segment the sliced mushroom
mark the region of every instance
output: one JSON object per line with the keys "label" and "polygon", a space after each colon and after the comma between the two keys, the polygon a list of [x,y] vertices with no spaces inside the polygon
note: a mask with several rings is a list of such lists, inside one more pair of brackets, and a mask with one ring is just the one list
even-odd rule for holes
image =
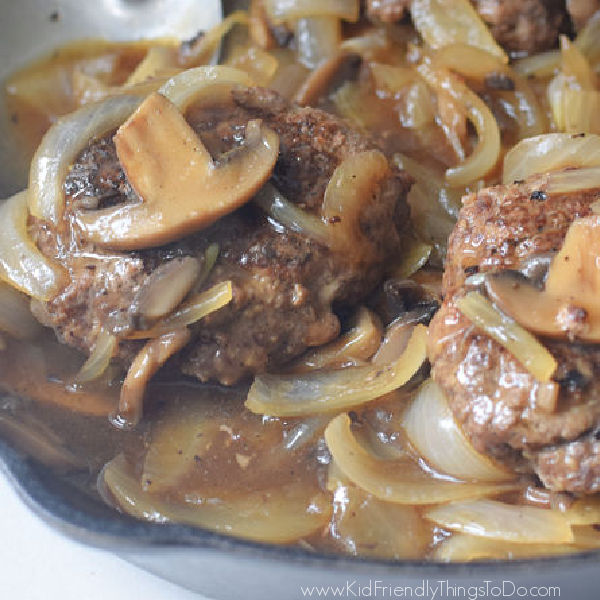
{"label": "sliced mushroom", "polygon": [[137,313],[144,323],[154,321],[171,313],[183,300],[194,286],[200,271],[200,263],[195,257],[185,257],[172,260],[160,266],[154,271],[141,289],[137,297]]}
{"label": "sliced mushroom", "polygon": [[182,328],[161,336],[148,342],[137,355],[130,367],[122,387],[117,415],[112,416],[111,420],[115,426],[124,429],[132,428],[140,421],[143,410],[143,400],[146,388],[150,380],[159,369],[168,359],[184,347],[189,341],[191,337],[190,331],[186,328]]}
{"label": "sliced mushroom", "polygon": [[544,289],[540,290],[516,272],[505,272],[486,276],[486,288],[489,295],[501,310],[516,320],[519,324],[536,333],[552,337],[568,336],[589,342],[600,342],[600,305],[598,301],[600,289],[600,216],[595,215],[573,221],[568,231],[562,248],[551,264]]}
{"label": "sliced mushroom", "polygon": [[79,214],[76,219],[85,236],[94,243],[118,249],[131,250],[163,245],[207,226],[244,204],[260,189],[270,176],[278,156],[279,140],[276,133],[262,125],[260,121],[249,121],[244,144],[215,161],[174,104],[157,92],[148,97],[132,117],[120,128],[115,137],[118,156],[130,183],[143,202]]}

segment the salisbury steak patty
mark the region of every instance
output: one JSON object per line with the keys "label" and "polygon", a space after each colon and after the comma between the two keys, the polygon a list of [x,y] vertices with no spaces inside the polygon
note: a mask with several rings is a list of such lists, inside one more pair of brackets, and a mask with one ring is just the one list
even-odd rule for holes
{"label": "salisbury steak patty", "polygon": [[[70,271],[70,283],[55,299],[35,309],[39,319],[54,329],[63,341],[88,353],[102,327],[124,338],[139,325],[138,296],[157,267],[189,255],[202,259],[209,244],[219,243],[219,259],[201,289],[229,279],[233,282],[233,302],[194,326],[192,342],[170,362],[177,368],[204,381],[213,379],[229,385],[248,375],[282,364],[311,346],[327,342],[338,334],[340,325],[334,309],[358,303],[380,280],[383,261],[398,251],[399,238],[408,216],[405,197],[410,185],[408,177],[390,166],[389,174],[376,185],[361,212],[360,227],[371,248],[362,261],[353,262],[298,233],[292,232],[269,220],[253,202],[228,215],[209,228],[164,247],[127,253],[109,251],[86,243],[73,220],[77,210],[99,208],[138,200],[120,165],[111,136],[92,143],[77,159],[65,181],[66,213],[58,229],[37,221],[30,229],[43,253],[56,258]],[[247,122],[258,118],[280,135],[280,153],[272,181],[287,198],[311,213],[320,211],[325,189],[333,171],[347,157],[375,147],[371,141],[349,129],[345,123],[322,111],[291,106],[274,93],[263,89],[235,90],[233,107],[189,111],[187,117],[210,151],[217,155],[243,142]],[[126,364],[140,347],[139,342],[122,341],[119,350]]]}
{"label": "salisbury steak patty", "polygon": [[566,340],[541,339],[559,364],[553,380],[560,386],[556,406],[545,404],[543,386],[503,347],[486,335],[474,329],[472,323],[456,308],[456,300],[466,292],[468,275],[519,268],[531,257],[559,251],[572,220],[590,214],[590,204],[599,198],[599,190],[566,194],[546,194],[547,176],[535,176],[523,183],[486,189],[466,197],[458,222],[450,239],[444,282],[445,301],[430,328],[430,356],[433,366],[433,376],[445,391],[454,414],[478,449],[500,456],[517,451],[524,456],[545,484],[552,489],[590,492],[600,489],[600,456],[593,432],[600,426],[600,347],[592,344],[572,343]]}
{"label": "salisbury steak patty", "polygon": [[[557,47],[559,33],[569,33],[571,26],[564,0],[471,0],[483,20],[488,26],[495,39],[509,52],[522,53],[533,53]],[[364,0],[367,15],[374,21],[392,22],[400,20],[410,9],[411,0]],[[580,16],[578,22],[584,20]]]}

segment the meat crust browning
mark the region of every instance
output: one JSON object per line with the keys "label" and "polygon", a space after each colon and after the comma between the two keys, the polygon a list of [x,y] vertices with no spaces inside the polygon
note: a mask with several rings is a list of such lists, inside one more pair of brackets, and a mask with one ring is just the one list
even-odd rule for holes
{"label": "meat crust browning", "polygon": [[[510,52],[521,54],[525,53],[529,54],[557,47],[559,33],[570,33],[571,23],[563,0],[471,0],[479,14],[490,29],[492,34],[501,46]],[[410,0],[365,0],[365,8],[368,16],[375,22],[394,22],[403,18],[410,8]],[[579,10],[577,17],[578,24],[589,17],[592,12]]]}
{"label": "meat crust browning", "polygon": [[365,7],[367,15],[372,21],[393,22],[401,20],[410,9],[410,0],[365,0]]}
{"label": "meat crust browning", "polygon": [[475,0],[474,4],[481,17],[489,27],[495,39],[508,51],[519,54],[524,53],[530,54],[557,47],[559,33],[570,33],[570,22],[565,6],[564,0]]}
{"label": "meat crust browning", "polygon": [[590,204],[598,199],[598,190],[564,195],[545,193],[547,176],[536,176],[523,183],[486,189],[466,197],[458,222],[450,239],[443,288],[445,300],[430,329],[430,356],[433,366],[433,376],[446,392],[452,410],[477,449],[499,456],[520,452],[528,461],[523,467],[532,469],[550,489],[583,492],[596,491],[600,485],[598,444],[586,437],[600,425],[600,347],[559,340],[541,340],[556,359],[558,368],[554,376],[560,390],[556,407],[548,407],[543,401],[543,386],[504,348],[486,335],[474,329],[471,322],[456,308],[456,300],[465,293],[465,282],[468,275],[518,268],[529,257],[559,251],[571,221],[590,214]]}
{"label": "meat crust browning", "polygon": [[[353,263],[302,235],[273,224],[252,203],[227,216],[208,229],[161,248],[128,253],[113,253],[86,243],[73,220],[76,212],[83,208],[91,209],[138,200],[121,169],[111,137],[93,142],[77,159],[66,180],[66,214],[58,229],[37,221],[30,230],[44,254],[57,258],[71,274],[70,284],[51,302],[36,306],[36,315],[45,324],[53,327],[63,341],[88,353],[102,327],[123,337],[140,325],[135,301],[155,268],[182,255],[203,258],[205,249],[213,242],[220,244],[220,256],[202,290],[227,279],[233,281],[233,299],[231,304],[214,313],[193,328],[192,342],[171,360],[171,366],[205,381],[216,380],[229,385],[248,375],[274,367],[303,352],[309,346],[323,344],[338,335],[340,325],[334,311],[340,305],[355,305],[381,280],[384,260],[396,253],[409,213],[404,199],[411,183],[409,177],[390,166],[389,176],[379,183],[361,214],[360,223],[364,235],[371,240],[372,251],[362,264]],[[188,119],[214,156],[243,141],[245,124],[252,119],[261,119],[280,135],[280,155],[272,181],[288,199],[314,214],[320,209],[326,186],[334,170],[346,157],[375,147],[373,143],[330,115],[318,110],[292,107],[274,93],[260,88],[234,91],[233,107],[188,112]],[[121,358],[128,364],[139,347],[139,342],[125,341],[120,345]]]}

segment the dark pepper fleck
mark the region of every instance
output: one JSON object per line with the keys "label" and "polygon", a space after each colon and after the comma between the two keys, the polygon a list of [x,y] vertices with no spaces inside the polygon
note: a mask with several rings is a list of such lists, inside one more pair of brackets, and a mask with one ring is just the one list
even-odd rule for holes
{"label": "dark pepper fleck", "polygon": [[532,192],[530,196],[530,200],[535,201],[545,201],[547,198],[546,193],[540,190],[535,190],[537,191]]}

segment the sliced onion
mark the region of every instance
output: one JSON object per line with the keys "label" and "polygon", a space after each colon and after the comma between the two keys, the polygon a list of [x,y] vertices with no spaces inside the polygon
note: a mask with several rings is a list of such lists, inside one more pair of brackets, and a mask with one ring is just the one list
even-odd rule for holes
{"label": "sliced onion", "polygon": [[14,289],[12,286],[0,281],[0,331],[4,332],[17,339],[28,340],[34,339],[42,330],[40,323],[33,316],[30,309],[30,301],[28,297]]}
{"label": "sliced onion", "polygon": [[185,406],[178,404],[169,408],[157,419],[153,420],[150,443],[145,457],[141,480],[143,489],[152,493],[160,493],[177,488],[183,478],[191,472],[199,459],[205,456],[212,445],[219,430],[219,422],[210,416],[210,411],[204,402],[199,401]]}
{"label": "sliced onion", "polygon": [[541,78],[546,77],[551,77],[560,65],[561,56],[559,50],[551,50],[540,53],[536,53],[516,61],[514,65],[515,70],[525,77],[533,76]]}
{"label": "sliced onion", "polygon": [[505,184],[523,180],[533,174],[546,172],[565,168],[596,167],[600,166],[600,135],[587,135],[583,136],[560,133],[553,133],[537,136],[521,141],[506,154],[504,161],[503,180]]}
{"label": "sliced onion", "polygon": [[404,66],[397,66],[373,62],[369,66],[374,81],[376,90],[392,94],[396,94],[417,81],[422,81],[420,75],[412,68]]}
{"label": "sliced onion", "polygon": [[116,336],[103,329],[98,335],[95,342],[94,347],[89,357],[75,377],[74,382],[78,384],[86,383],[97,379],[105,372],[114,356],[118,346],[118,340]]}
{"label": "sliced onion", "polygon": [[220,250],[218,243],[211,243],[206,249],[204,253],[204,261],[202,265],[200,273],[196,282],[195,288],[200,289],[206,281],[211,273],[217,261]]}
{"label": "sliced onion", "polygon": [[476,536],[524,544],[569,543],[575,541],[569,522],[557,511],[526,506],[517,506],[486,499],[468,501],[455,502],[429,509],[425,512],[425,517],[445,528]]}
{"label": "sliced onion", "polygon": [[47,405],[85,415],[106,418],[115,407],[118,395],[116,387],[96,386],[83,387],[64,385],[72,379],[72,364],[78,357],[76,351],[46,336],[42,336],[35,345],[28,343],[15,343],[10,345],[10,352],[6,352],[0,361],[0,377],[6,390],[14,396],[31,398],[41,405]]}
{"label": "sliced onion", "polygon": [[325,439],[334,460],[344,475],[355,484],[379,499],[400,504],[428,505],[468,498],[476,498],[494,495],[512,489],[518,488],[519,484],[499,483],[495,484],[469,483],[437,478],[419,468],[412,460],[386,460],[377,457],[362,446],[351,431],[349,416],[342,414],[333,419],[325,430]]}
{"label": "sliced onion", "polygon": [[453,0],[450,6],[446,0],[413,0],[410,7],[411,15],[415,27],[427,44],[435,49],[451,44],[461,43],[480,48],[500,58],[507,64],[508,57],[501,47],[497,44],[493,36],[479,15],[468,0]]}
{"label": "sliced onion", "polygon": [[231,13],[218,24],[198,38],[196,42],[192,44],[181,52],[181,64],[186,68],[194,67],[201,64],[211,62],[216,53],[219,46],[225,36],[237,25],[249,25],[249,18],[247,12],[238,10]]}
{"label": "sliced onion", "polygon": [[170,314],[176,309],[193,288],[197,280],[200,269],[199,261],[193,257],[188,256],[171,260],[162,264],[155,269],[144,283],[136,296],[137,314],[146,322],[153,322]]}
{"label": "sliced onion", "polygon": [[345,410],[374,400],[406,384],[415,374],[425,360],[427,333],[426,327],[419,325],[415,329],[403,354],[393,362],[384,366],[374,364],[358,367],[350,367],[343,369],[318,371],[303,375],[282,375],[264,374],[256,377],[249,391],[246,406],[252,412],[274,416],[299,416]]}
{"label": "sliced onion", "polygon": [[600,188],[600,167],[588,167],[576,169],[556,171],[549,174],[546,189],[547,193],[570,193],[574,192]]}
{"label": "sliced onion", "polygon": [[299,62],[308,68],[313,69],[329,58],[336,54],[341,41],[341,24],[339,18],[328,16],[312,16],[305,18],[301,18],[296,21],[295,28],[295,40],[297,48]]}
{"label": "sliced onion", "polygon": [[27,227],[27,213],[28,191],[23,191],[4,201],[0,206],[0,278],[19,290],[32,297],[44,301],[49,300],[59,292],[64,280],[65,274],[61,268],[51,263],[37,248],[28,236]]}
{"label": "sliced onion", "polygon": [[58,120],[46,133],[32,160],[29,178],[29,211],[35,217],[58,224],[64,209],[64,200],[63,183],[69,168],[77,156],[88,144],[93,139],[97,139],[120,126],[133,112],[143,100],[140,96],[120,95],[103,100],[96,104],[89,104]]}
{"label": "sliced onion", "polygon": [[573,526],[574,544],[580,549],[596,549],[600,548],[600,531],[594,526]]}
{"label": "sliced onion", "polygon": [[293,363],[288,370],[295,373],[301,373],[326,368],[340,368],[361,361],[366,361],[370,359],[380,346],[382,338],[382,329],[380,321],[376,315],[364,307],[361,307],[354,318],[353,324],[349,330],[334,341],[306,353]]}
{"label": "sliced onion", "polygon": [[369,150],[348,156],[336,167],[326,188],[321,212],[330,230],[330,244],[336,251],[343,252],[348,259],[357,262],[368,260],[372,251],[371,244],[364,234],[360,226],[360,215],[363,208],[370,202],[377,191],[382,180],[390,174],[390,166],[386,157],[378,150]]}
{"label": "sliced onion", "polygon": [[404,251],[401,262],[393,271],[393,278],[400,279],[406,279],[412,276],[424,266],[430,258],[433,247],[418,240],[412,240],[407,250]]}
{"label": "sliced onion", "polygon": [[564,510],[563,514],[566,520],[572,525],[591,525],[600,524],[600,496],[595,495],[593,496],[588,496],[578,499],[570,506]]}
{"label": "sliced onion", "polygon": [[159,523],[183,523],[235,536],[263,542],[278,543],[288,543],[308,536],[326,525],[331,515],[331,502],[324,493],[308,489],[299,483],[268,490],[240,494],[231,500],[208,498],[197,504],[168,502],[143,490],[138,480],[134,478],[123,455],[119,455],[104,468],[102,480],[123,511],[137,518]]}
{"label": "sliced onion", "polygon": [[286,21],[293,21],[300,18],[320,16],[336,17],[342,19],[353,22],[357,21],[359,17],[359,0],[262,0],[269,19],[275,24],[280,24]]}
{"label": "sliced onion", "polygon": [[546,382],[550,380],[557,367],[556,361],[550,352],[532,335],[512,319],[498,310],[493,304],[477,292],[470,292],[457,301],[457,308],[480,329],[505,348],[540,382]]}
{"label": "sliced onion", "polygon": [[458,165],[447,170],[446,179],[451,186],[462,186],[482,178],[495,166],[500,156],[501,144],[498,124],[490,110],[480,97],[472,91],[456,76],[446,69],[436,69],[426,62],[422,62],[418,68],[419,72],[437,94],[448,94],[461,106],[465,109],[469,119],[475,128],[478,138],[478,143],[472,154]]}
{"label": "sliced onion", "polygon": [[330,534],[347,552],[354,555],[399,559],[421,558],[431,540],[431,531],[420,516],[415,507],[407,506],[381,501],[345,480],[332,481],[330,476],[328,486],[333,492],[334,513],[330,526]]}
{"label": "sliced onion", "polygon": [[460,207],[460,199],[464,192],[464,188],[452,188],[444,180],[443,173],[434,170],[400,153],[394,155],[394,160],[397,166],[405,170],[416,180],[408,195],[408,200],[411,210],[411,220],[418,236],[427,245],[432,246],[436,254],[431,258],[439,260],[445,256],[449,236],[454,228]]}
{"label": "sliced onion", "polygon": [[328,246],[332,244],[331,235],[331,228],[318,216],[308,213],[286,199],[277,189],[273,184],[267,183],[258,193],[255,197],[254,200],[269,217],[286,228],[301,234],[323,245]]}
{"label": "sliced onion", "polygon": [[269,86],[279,66],[279,61],[273,54],[251,45],[249,48],[236,51],[228,60],[228,64],[232,67],[248,73],[251,78],[257,85],[264,86]]}
{"label": "sliced onion", "polygon": [[231,281],[226,281],[217,284],[209,289],[194,296],[185,302],[172,314],[149,329],[134,332],[128,335],[126,339],[146,339],[159,337],[174,330],[194,324],[206,316],[214,312],[227,305],[233,299],[233,290]]}
{"label": "sliced onion", "polygon": [[214,106],[225,103],[231,103],[231,91],[236,85],[245,86],[252,86],[253,82],[248,73],[230,66],[220,65],[216,66],[203,66],[189,69],[170,78],[158,91],[176,105],[183,114],[193,104],[200,102],[206,102]]}
{"label": "sliced onion", "polygon": [[442,47],[433,57],[433,61],[436,66],[450,69],[466,77],[473,78],[485,86],[489,75],[503,76],[514,85],[514,89],[510,91],[496,91],[495,95],[501,100],[505,113],[518,122],[520,139],[544,133],[548,128],[548,121],[546,115],[535,94],[527,80],[497,57],[488,52],[462,43]]}
{"label": "sliced onion", "polygon": [[583,29],[579,33],[575,41],[575,44],[591,62],[596,62],[600,57],[600,11],[597,11],[587,22]]}
{"label": "sliced onion", "polygon": [[572,87],[583,90],[592,90],[596,89],[597,81],[597,77],[586,58],[578,47],[570,41],[564,34],[560,39],[561,43],[561,49],[562,71]]}
{"label": "sliced onion", "polygon": [[1,412],[0,417],[0,433],[4,440],[8,440],[21,451],[48,466],[60,471],[87,470],[87,465],[66,448],[62,439],[49,427],[42,421],[31,415],[19,413],[15,416]]}
{"label": "sliced onion", "polygon": [[582,551],[575,546],[564,544],[534,544],[506,542],[500,540],[456,533],[437,545],[432,555],[433,559],[443,562],[464,562],[480,560],[511,560],[519,558],[531,558],[552,555],[561,555]]}
{"label": "sliced onion", "polygon": [[600,92],[593,90],[584,90],[563,89],[550,93],[550,102],[556,126],[562,131],[575,134],[584,133],[591,133],[596,134],[600,133]]}
{"label": "sliced onion", "polygon": [[456,422],[440,387],[431,379],[422,385],[403,417],[403,425],[411,443],[428,464],[440,472],[464,480],[495,481],[506,481],[515,478],[515,475],[483,454],[477,452]]}
{"label": "sliced onion", "polygon": [[151,46],[143,59],[129,76],[125,83],[125,87],[129,87],[144,83],[164,73],[177,69],[178,65],[176,48],[168,46]]}

